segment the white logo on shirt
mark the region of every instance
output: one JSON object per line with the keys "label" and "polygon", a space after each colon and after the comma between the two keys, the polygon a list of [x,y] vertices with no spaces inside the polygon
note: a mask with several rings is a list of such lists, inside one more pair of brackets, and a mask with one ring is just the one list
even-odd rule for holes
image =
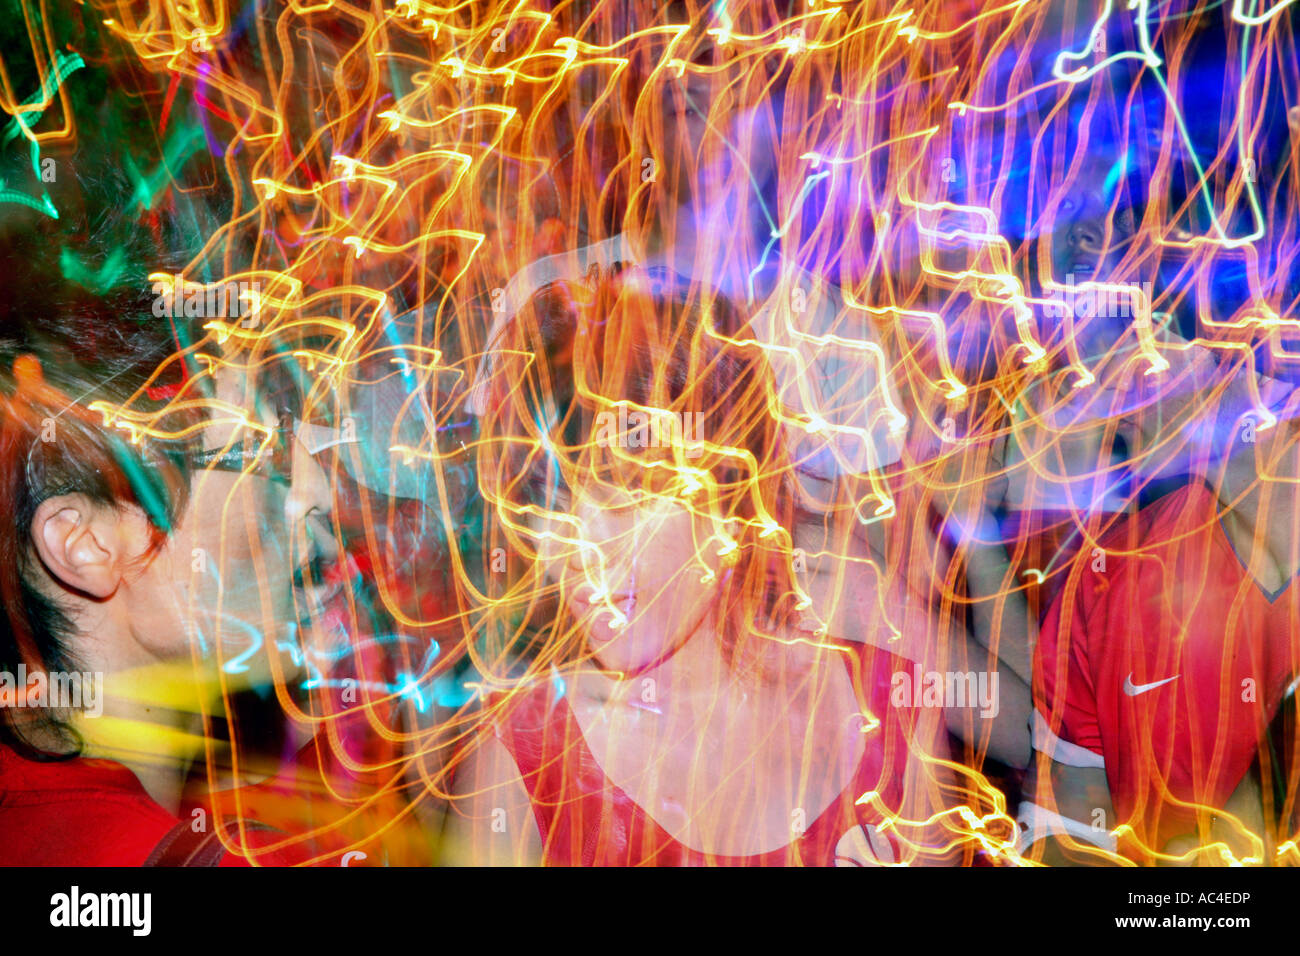
{"label": "white logo on shirt", "polygon": [[1174,676],[1160,681],[1138,685],[1133,685],[1131,673],[1126,678],[1123,689],[1125,694],[1132,697],[1142,694],[1178,679],[1179,675]]}

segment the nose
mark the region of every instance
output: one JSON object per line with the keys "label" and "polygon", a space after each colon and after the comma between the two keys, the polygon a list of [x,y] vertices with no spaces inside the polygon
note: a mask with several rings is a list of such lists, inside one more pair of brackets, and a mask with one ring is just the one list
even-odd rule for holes
{"label": "nose", "polygon": [[594,513],[584,508],[580,508],[575,516],[578,520],[577,535],[583,544],[570,548],[563,562],[563,571],[572,581],[583,581],[589,574],[599,577],[601,569],[608,559],[608,537],[603,533],[598,512]]}
{"label": "nose", "polygon": [[333,498],[327,474],[317,459],[300,439],[295,438],[293,445],[293,459],[290,491],[286,501],[286,521],[296,541],[300,530],[306,537],[304,553],[314,553],[318,558],[328,562],[336,560],[340,552],[330,520]]}
{"label": "nose", "polygon": [[1069,243],[1072,249],[1090,252],[1100,252],[1103,240],[1104,232],[1100,222],[1091,216],[1077,218],[1071,225],[1067,234]]}

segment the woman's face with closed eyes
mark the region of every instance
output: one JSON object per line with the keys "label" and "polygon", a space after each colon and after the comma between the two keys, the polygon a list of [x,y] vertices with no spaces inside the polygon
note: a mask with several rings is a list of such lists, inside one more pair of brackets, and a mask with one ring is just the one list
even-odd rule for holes
{"label": "woman's face with closed eyes", "polygon": [[586,634],[587,646],[603,668],[633,674],[668,658],[704,625],[719,596],[719,552],[725,545],[713,522],[677,491],[680,485],[665,468],[634,465],[619,470],[616,481],[585,480],[573,488],[555,478],[554,469],[534,472],[532,496],[540,505],[527,522],[536,536],[537,555],[546,584],[557,587],[564,607]]}

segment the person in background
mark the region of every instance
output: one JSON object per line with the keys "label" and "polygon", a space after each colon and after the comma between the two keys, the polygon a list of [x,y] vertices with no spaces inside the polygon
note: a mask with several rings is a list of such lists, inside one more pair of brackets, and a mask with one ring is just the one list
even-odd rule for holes
{"label": "person in background", "polygon": [[[1234,861],[1272,862],[1291,829],[1288,821],[1274,837],[1275,815],[1296,787],[1288,756],[1269,749],[1269,728],[1297,678],[1297,592],[1300,449],[1296,431],[1300,392],[1262,378],[1252,390],[1250,367],[1219,363],[1208,348],[1168,334],[1160,353],[1171,366],[1156,379],[1131,364],[1102,380],[1090,400],[1098,408],[1129,408],[1143,449],[1175,448],[1191,480],[1149,505],[1100,541],[1090,560],[1078,560],[1042,625],[1035,656],[1034,764],[1021,802],[1022,844],[1035,858],[1062,865],[1096,865],[1130,860],[1171,865],[1221,865]],[[1272,417],[1278,424],[1256,433],[1256,425]],[[1280,804],[1270,782],[1282,780]]]}
{"label": "person in background", "polygon": [[[1010,763],[1027,759],[1028,688],[1003,667],[997,702],[973,719],[971,708],[922,707],[898,689],[913,665],[884,649],[890,639],[881,616],[858,622],[869,634],[852,641],[803,629],[792,563],[793,473],[779,423],[768,413],[771,371],[736,309],[724,297],[701,303],[681,276],[619,267],[595,271],[586,284],[555,282],[534,295],[521,314],[480,438],[480,485],[529,577],[507,593],[545,595],[531,611],[541,623],[528,676],[487,698],[484,735],[460,757],[444,845],[455,862],[611,865],[866,865],[952,862],[961,826],[941,792],[948,779],[944,727],[985,737],[989,753]],[[682,423],[675,433],[618,424],[621,409]],[[985,652],[965,639],[948,662],[986,660]]]}

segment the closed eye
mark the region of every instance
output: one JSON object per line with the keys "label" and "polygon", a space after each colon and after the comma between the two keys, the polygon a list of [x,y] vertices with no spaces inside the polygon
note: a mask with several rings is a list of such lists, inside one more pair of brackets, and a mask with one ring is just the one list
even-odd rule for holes
{"label": "closed eye", "polygon": [[558,475],[553,478],[542,472],[534,471],[527,476],[525,483],[527,495],[534,500],[541,501],[549,500],[556,501],[568,500],[568,487]]}

